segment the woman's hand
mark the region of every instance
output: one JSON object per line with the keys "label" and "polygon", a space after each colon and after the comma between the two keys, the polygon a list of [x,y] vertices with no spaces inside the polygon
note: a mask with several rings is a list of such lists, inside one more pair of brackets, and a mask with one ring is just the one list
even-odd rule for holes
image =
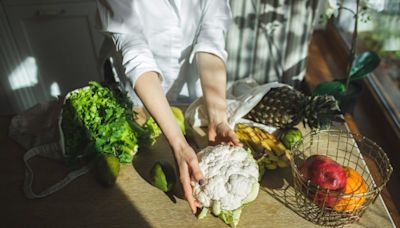
{"label": "woman's hand", "polygon": [[208,139],[210,144],[214,145],[222,143],[226,143],[237,146],[241,145],[234,132],[229,126],[227,122],[227,116],[226,112],[227,108],[226,99],[226,70],[224,61],[217,56],[206,52],[200,52],[196,54],[196,60],[201,82],[204,97],[207,109],[208,119],[209,124],[208,131]]}
{"label": "woman's hand", "polygon": [[234,132],[229,126],[227,122],[219,122],[221,123],[217,124],[210,123],[208,127],[208,140],[211,145],[216,145],[222,143],[224,143],[236,146],[242,146],[242,145],[238,139]]}
{"label": "woman's hand", "polygon": [[156,121],[162,130],[173,150],[179,169],[180,180],[184,193],[185,198],[186,198],[193,213],[197,211],[196,207],[200,207],[200,205],[194,198],[192,193],[191,180],[198,181],[200,185],[204,183],[203,176],[199,166],[196,154],[191,147],[190,147],[181,131],[165,96],[157,73],[153,72],[146,72],[136,81],[135,90],[150,113]]}
{"label": "woman's hand", "polygon": [[187,144],[183,146],[178,146],[177,148],[173,148],[174,154],[179,168],[179,172],[180,180],[184,194],[185,198],[188,202],[193,214],[196,213],[198,206],[200,209],[201,204],[194,198],[191,183],[192,180],[197,181],[200,185],[204,185],[204,178],[199,166],[198,160],[196,155],[193,149]]}

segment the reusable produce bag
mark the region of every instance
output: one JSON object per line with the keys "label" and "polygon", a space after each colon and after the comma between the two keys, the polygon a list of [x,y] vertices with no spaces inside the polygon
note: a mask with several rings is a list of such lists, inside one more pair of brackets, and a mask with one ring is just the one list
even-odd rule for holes
{"label": "reusable produce bag", "polygon": [[[227,92],[227,110],[228,122],[231,128],[235,128],[234,127],[236,123],[246,123],[257,124],[253,122],[242,118],[244,116],[258,104],[263,97],[270,89],[287,85],[280,83],[275,82],[259,85],[254,80],[250,79],[243,79],[245,80],[240,80],[231,85]],[[208,124],[207,112],[206,107],[204,103],[204,99],[201,97],[194,101],[187,109],[185,113],[185,118],[192,127],[206,127]],[[276,130],[274,127],[258,124],[264,129],[269,132]]]}
{"label": "reusable produce bag", "polygon": [[89,166],[87,165],[72,171],[66,175],[63,179],[44,190],[38,193],[33,192],[32,185],[34,178],[34,172],[31,167],[29,161],[36,156],[40,156],[63,162],[65,155],[65,151],[63,133],[61,127],[61,121],[62,107],[68,95],[64,98],[59,98],[58,100],[50,101],[46,103],[40,103],[12,118],[9,129],[9,136],[22,146],[27,150],[23,157],[25,165],[25,178],[23,188],[26,197],[32,199],[45,197],[61,189],[80,176],[87,173],[89,170]]}

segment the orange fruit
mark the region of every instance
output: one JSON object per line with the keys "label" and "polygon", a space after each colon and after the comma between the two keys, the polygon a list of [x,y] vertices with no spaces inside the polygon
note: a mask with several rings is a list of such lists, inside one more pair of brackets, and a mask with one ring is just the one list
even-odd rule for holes
{"label": "orange fruit", "polygon": [[355,170],[349,167],[344,167],[346,175],[346,183],[343,194],[344,194],[335,204],[334,209],[338,211],[349,211],[357,209],[361,207],[365,201],[365,196],[356,194],[361,194],[367,192],[367,186],[364,181],[361,175]]}

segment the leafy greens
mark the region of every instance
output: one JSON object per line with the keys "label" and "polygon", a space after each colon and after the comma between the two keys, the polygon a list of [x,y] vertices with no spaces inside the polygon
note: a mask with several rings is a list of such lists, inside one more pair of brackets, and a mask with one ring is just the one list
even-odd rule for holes
{"label": "leafy greens", "polygon": [[67,163],[74,165],[77,162],[89,159],[98,153],[116,155],[121,163],[130,163],[138,149],[138,138],[147,132],[132,120],[136,114],[132,110],[132,106],[125,94],[121,93],[115,86],[104,86],[99,83],[91,81],[88,86],[71,92],[65,102],[62,115],[62,127],[64,135]]}

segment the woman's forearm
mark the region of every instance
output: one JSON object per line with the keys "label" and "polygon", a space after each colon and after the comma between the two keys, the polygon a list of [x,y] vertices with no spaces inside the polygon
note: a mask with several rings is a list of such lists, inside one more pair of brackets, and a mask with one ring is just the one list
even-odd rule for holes
{"label": "woman's forearm", "polygon": [[174,152],[179,151],[182,147],[186,146],[186,141],[170,109],[170,107],[162,89],[160,80],[156,72],[146,72],[138,78],[136,82],[134,87],[135,91],[142,101],[146,108],[156,121],[160,127],[163,132],[169,143],[173,148]]}
{"label": "woman's forearm", "polygon": [[153,72],[146,72],[138,78],[135,84],[135,90],[150,113],[159,125],[172,148],[179,170],[179,179],[181,183],[185,198],[186,198],[193,213],[196,213],[196,208],[202,206],[193,198],[192,188],[190,184],[190,180],[197,180],[200,184],[204,183],[204,178],[199,166],[196,154],[186,141],[170,108],[161,86],[160,80],[157,73]]}
{"label": "woman's forearm", "polygon": [[204,98],[206,103],[209,121],[210,125],[217,125],[224,122],[227,122],[226,105],[226,70],[224,62],[218,57],[212,54],[203,52],[198,52],[196,56],[197,67],[199,72]]}

